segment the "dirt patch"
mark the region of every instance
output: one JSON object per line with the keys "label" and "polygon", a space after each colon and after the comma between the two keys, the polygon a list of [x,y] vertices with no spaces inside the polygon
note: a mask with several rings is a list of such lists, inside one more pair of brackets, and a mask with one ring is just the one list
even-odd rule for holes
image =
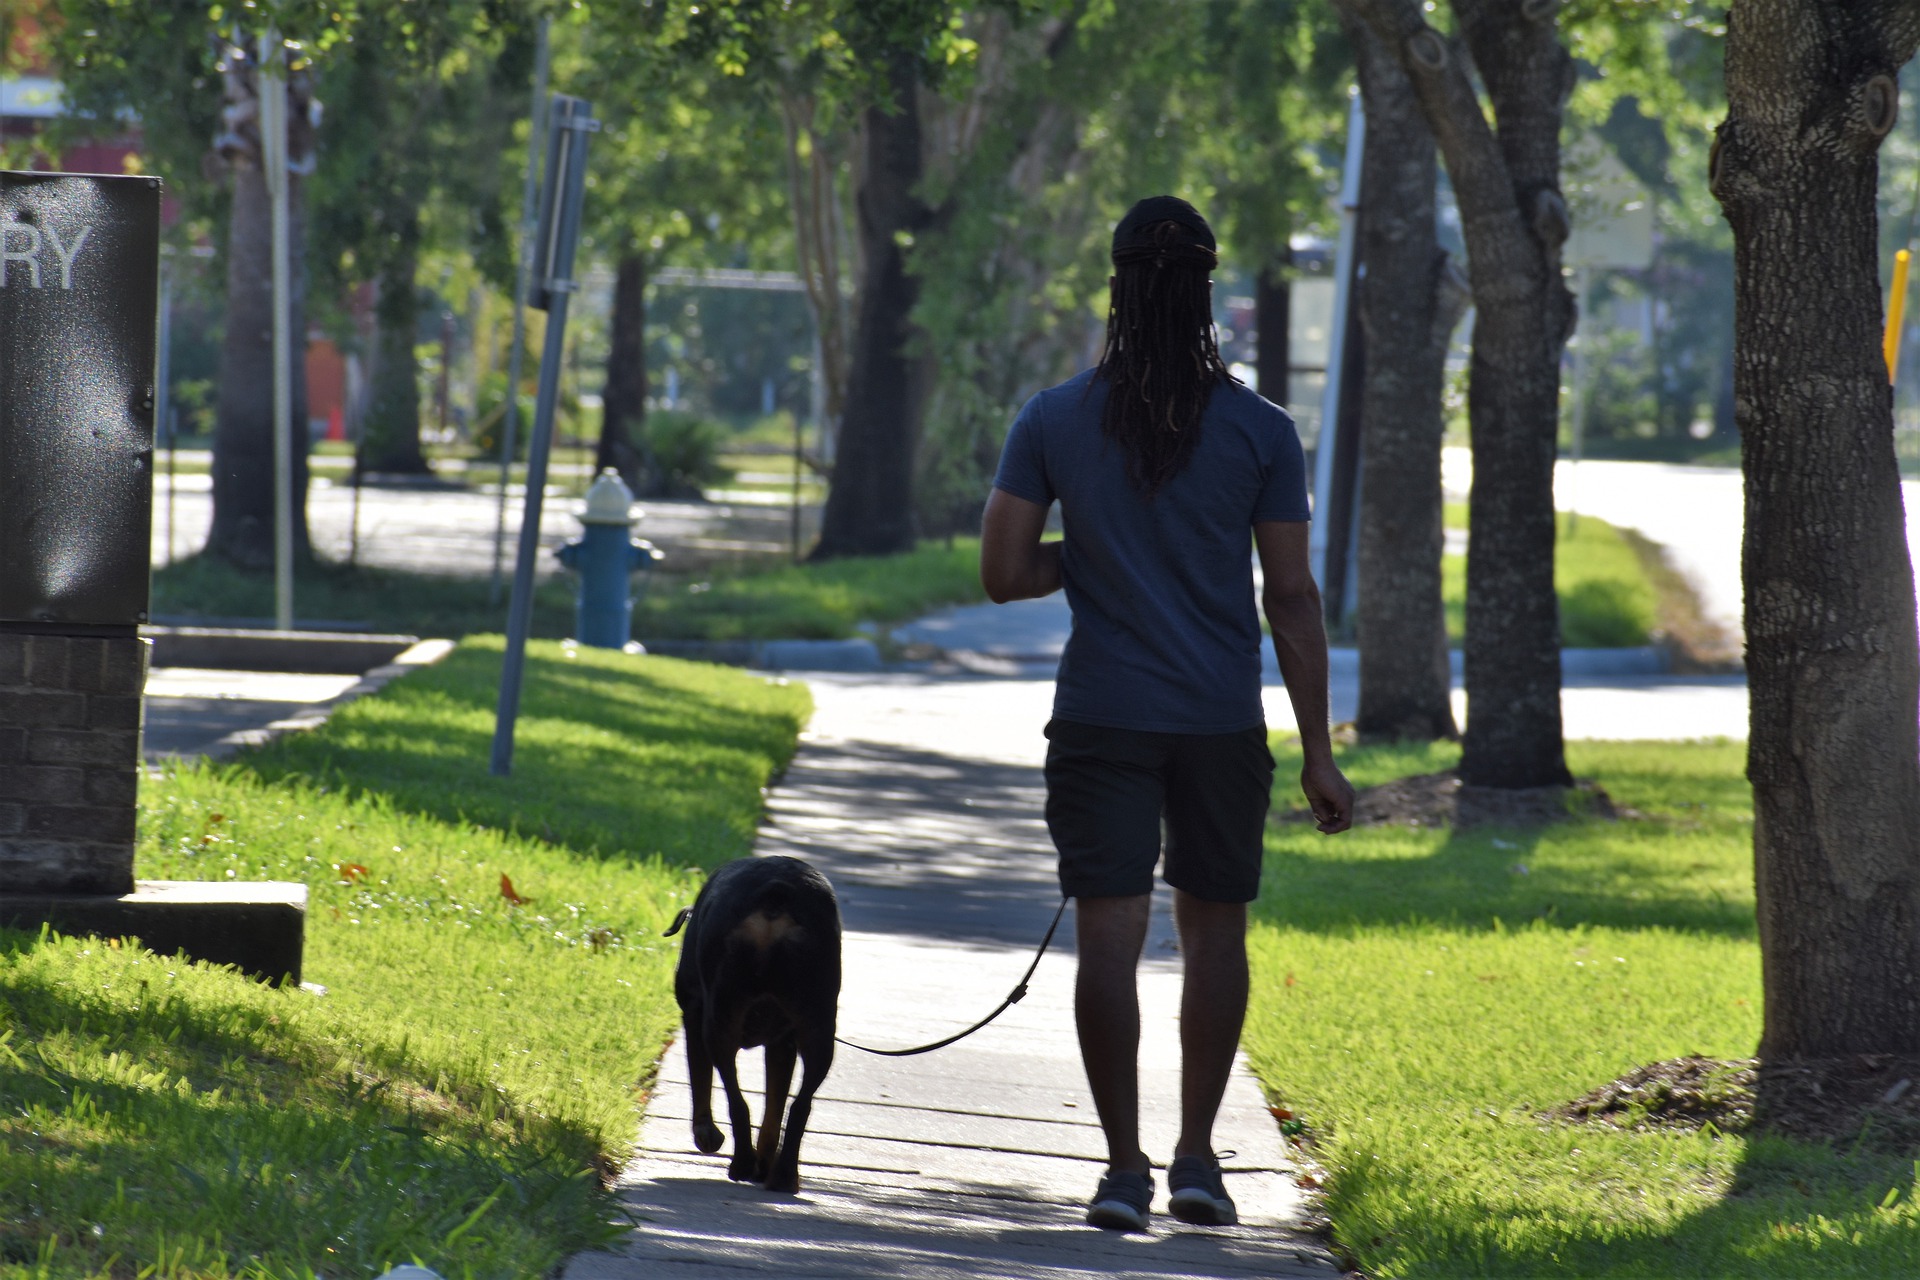
{"label": "dirt patch", "polygon": [[[1453,770],[1405,777],[1356,792],[1355,826],[1382,825],[1467,828],[1480,825],[1541,826],[1577,817],[1621,818],[1639,816],[1615,805],[1602,787],[1590,781],[1578,781],[1571,787],[1554,786],[1522,789],[1487,788],[1464,785]],[[1294,809],[1275,814],[1275,822],[1311,822],[1310,810]]]}
{"label": "dirt patch", "polygon": [[1752,1124],[1754,1108],[1755,1061],[1751,1060],[1721,1060],[1692,1056],[1649,1064],[1547,1113],[1549,1118],[1572,1122],[1606,1123],[1621,1128],[1701,1128],[1710,1123],[1722,1131],[1743,1132]]}
{"label": "dirt patch", "polygon": [[1768,1132],[1811,1143],[1858,1145],[1902,1155],[1920,1154],[1920,1059],[1878,1054],[1763,1064],[1751,1059],[1725,1060],[1691,1057],[1652,1063],[1546,1113],[1548,1118],[1575,1123],[1604,1123],[1623,1128],[1701,1128],[1710,1123],[1723,1132]]}

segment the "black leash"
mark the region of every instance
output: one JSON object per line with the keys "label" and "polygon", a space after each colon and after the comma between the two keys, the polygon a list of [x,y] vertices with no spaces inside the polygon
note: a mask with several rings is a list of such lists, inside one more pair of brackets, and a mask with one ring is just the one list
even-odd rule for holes
{"label": "black leash", "polygon": [[917,1047],[902,1049],[881,1049],[869,1047],[835,1036],[836,1043],[877,1056],[914,1056],[944,1048],[984,1028],[1027,994],[1028,983],[1049,946],[1066,909],[1068,899],[1063,897],[1036,954],[1024,975],[1001,1004],[985,1017],[966,1029],[938,1041]]}

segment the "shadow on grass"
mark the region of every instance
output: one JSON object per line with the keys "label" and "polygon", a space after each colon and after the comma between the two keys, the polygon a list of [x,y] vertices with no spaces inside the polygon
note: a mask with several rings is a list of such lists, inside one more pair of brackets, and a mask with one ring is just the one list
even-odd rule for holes
{"label": "shadow on grass", "polygon": [[[1268,826],[1265,885],[1256,911],[1269,922],[1325,932],[1426,921],[1480,929],[1543,920],[1552,925],[1671,929],[1747,938],[1754,936],[1750,854],[1751,797],[1738,765],[1739,744],[1713,743],[1659,746],[1631,743],[1575,743],[1568,751],[1575,774],[1596,776],[1624,815],[1616,820],[1582,817],[1546,826],[1452,828],[1367,826],[1327,839],[1307,825],[1275,820]],[[1455,767],[1459,747],[1438,743],[1351,747],[1340,752],[1341,764],[1357,787]],[[1276,739],[1276,812],[1301,807],[1290,781],[1298,769],[1297,740]]]}
{"label": "shadow on grass", "polygon": [[[1373,839],[1366,856],[1346,858],[1327,852],[1302,853],[1270,840],[1257,914],[1266,921],[1298,929],[1329,932],[1425,922],[1468,928],[1495,928],[1541,920],[1551,925],[1670,929],[1746,938],[1754,935],[1753,903],[1688,882],[1673,884],[1670,863],[1651,850],[1643,853],[1613,839],[1620,824],[1588,819],[1554,829],[1484,828],[1462,833],[1369,829]],[[1382,856],[1384,842],[1395,856]]]}
{"label": "shadow on grass", "polygon": [[489,774],[501,651],[496,637],[470,641],[440,664],[345,708],[315,732],[289,736],[239,758],[235,766],[271,782],[298,776],[390,803],[399,810],[514,832],[594,857],[638,859],[658,855],[676,863],[708,867],[749,852],[766,780],[789,760],[804,709],[804,694],[742,673],[683,663],[582,653],[571,660],[539,645],[530,654],[510,778]]}
{"label": "shadow on grass", "polygon": [[[352,1065],[359,1050],[313,1029],[288,1006],[313,998],[299,992],[265,993],[240,977],[193,973],[191,996],[168,990],[153,958],[85,962],[90,978],[141,991],[133,1003],[33,961],[40,944],[32,935],[0,932],[0,1013],[20,1035],[0,1060],[0,1261],[32,1258],[47,1224],[94,1223],[93,1235],[59,1240],[61,1259],[119,1257],[122,1266],[160,1261],[168,1239],[199,1251],[209,1274],[239,1273],[256,1256],[275,1274],[304,1274],[303,1267],[367,1275],[414,1255],[486,1273],[512,1269],[528,1247],[544,1249],[599,1218],[597,1185],[580,1171],[596,1151],[593,1136],[559,1119],[517,1111],[504,1097],[453,1099],[400,1054],[383,1055],[384,1078]],[[231,982],[231,1000],[208,988]]]}

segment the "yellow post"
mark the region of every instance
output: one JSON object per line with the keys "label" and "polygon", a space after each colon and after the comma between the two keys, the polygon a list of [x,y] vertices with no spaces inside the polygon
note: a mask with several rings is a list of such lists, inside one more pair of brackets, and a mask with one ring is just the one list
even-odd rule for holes
{"label": "yellow post", "polygon": [[1896,253],[1893,279],[1888,308],[1883,348],[1890,384],[1896,380],[1897,374],[1900,339],[1903,323],[1904,307],[1907,290],[1911,252],[1905,248]]}

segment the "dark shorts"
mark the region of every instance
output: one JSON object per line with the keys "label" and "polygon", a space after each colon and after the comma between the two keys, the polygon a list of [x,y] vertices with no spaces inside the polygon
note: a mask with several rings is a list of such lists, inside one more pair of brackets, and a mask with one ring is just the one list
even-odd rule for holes
{"label": "dark shorts", "polygon": [[1205,901],[1250,902],[1257,896],[1274,767],[1263,726],[1227,734],[1189,735],[1110,728],[1056,719],[1048,724],[1046,821],[1059,853],[1059,875],[1063,893],[1071,898],[1149,894],[1165,825],[1165,882]]}

